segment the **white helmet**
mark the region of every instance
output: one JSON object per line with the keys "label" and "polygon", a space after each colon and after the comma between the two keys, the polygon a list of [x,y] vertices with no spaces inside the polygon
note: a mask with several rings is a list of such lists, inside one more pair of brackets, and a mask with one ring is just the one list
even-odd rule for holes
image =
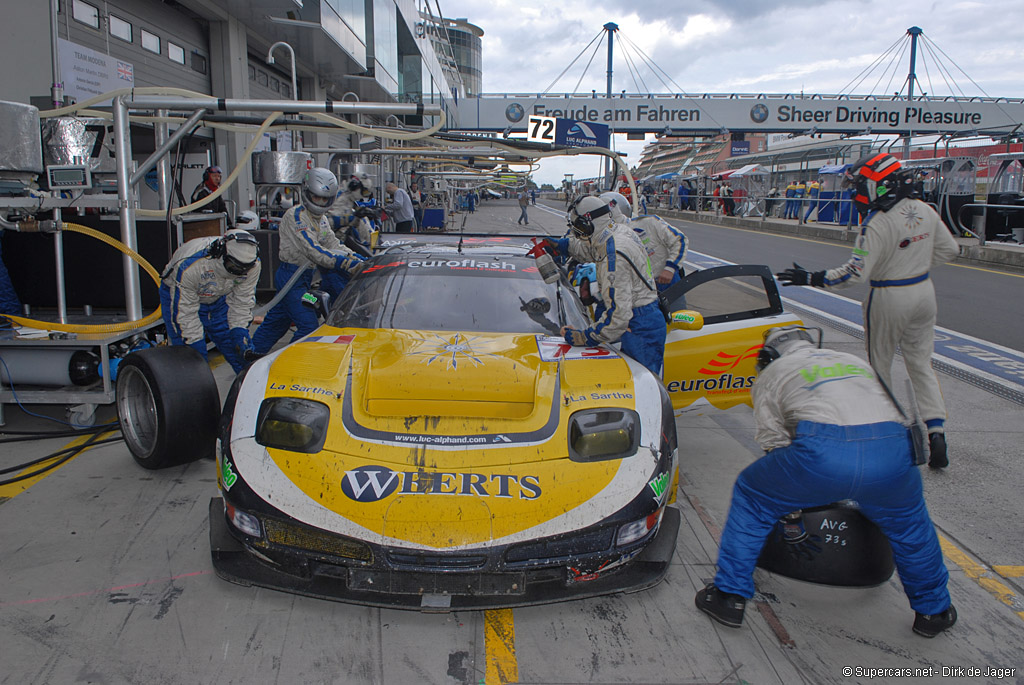
{"label": "white helmet", "polygon": [[235,223],[236,229],[255,230],[260,228],[260,223],[259,216],[254,211],[246,210],[240,214]]}
{"label": "white helmet", "polygon": [[632,207],[628,200],[620,193],[613,191],[608,191],[599,196],[610,205],[613,219],[620,222],[630,219],[632,214]]}
{"label": "white helmet", "polygon": [[347,186],[348,192],[361,191],[363,196],[367,196],[372,195],[374,188],[374,183],[372,177],[366,172],[360,172],[351,176]]}
{"label": "white helmet", "polygon": [[571,229],[577,237],[586,238],[592,235],[595,229],[594,219],[610,213],[610,205],[600,197],[589,195],[585,195],[571,205],[567,214],[567,220]]}
{"label": "white helmet", "polygon": [[758,354],[755,369],[759,373],[769,364],[776,359],[795,350],[811,346],[815,346],[815,342],[804,326],[787,326],[785,327],[773,327],[766,331],[764,344]]}
{"label": "white helmet", "polygon": [[304,207],[315,216],[320,216],[326,213],[335,202],[338,192],[338,183],[336,177],[329,169],[318,167],[307,171],[301,187],[301,196]]}

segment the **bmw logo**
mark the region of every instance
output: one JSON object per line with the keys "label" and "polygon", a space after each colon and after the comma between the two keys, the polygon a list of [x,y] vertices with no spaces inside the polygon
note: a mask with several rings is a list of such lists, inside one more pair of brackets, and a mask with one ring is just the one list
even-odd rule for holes
{"label": "bmw logo", "polygon": [[519,103],[512,103],[506,108],[505,113],[506,118],[509,122],[516,123],[522,120],[525,114],[524,108]]}
{"label": "bmw logo", "polygon": [[769,118],[769,110],[767,106],[763,104],[755,104],[750,111],[750,118],[756,123],[763,123]]}

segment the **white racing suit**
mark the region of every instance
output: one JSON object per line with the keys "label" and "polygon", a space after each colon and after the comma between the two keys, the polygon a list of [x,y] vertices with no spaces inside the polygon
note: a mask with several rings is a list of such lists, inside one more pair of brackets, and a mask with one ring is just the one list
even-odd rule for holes
{"label": "white racing suit", "polygon": [[830,288],[841,287],[860,282],[870,282],[871,290],[862,307],[869,360],[883,382],[891,389],[891,367],[897,344],[901,349],[921,414],[931,432],[941,431],[947,415],[937,378],[931,366],[937,303],[928,271],[936,265],[948,262],[958,254],[959,246],[934,210],[920,200],[904,198],[886,212],[872,212],[865,220],[849,261],[841,266],[825,271],[824,286]]}
{"label": "white racing suit", "polygon": [[[330,227],[326,215],[316,216],[307,211],[302,205],[286,211],[279,228],[279,266],[275,274],[275,287],[282,288],[299,267],[310,262],[319,267],[322,288],[335,299],[348,283],[348,273],[363,260],[340,242]],[[313,331],[319,323],[315,313],[301,302],[302,296],[311,285],[313,270],[307,270],[267,315],[253,337],[254,350],[259,354],[265,354],[287,331],[293,322],[296,326],[295,341]]]}
{"label": "white racing suit", "polygon": [[249,345],[248,330],[255,301],[255,290],[260,274],[260,262],[244,276],[235,276],[227,271],[221,258],[210,258],[210,245],[217,241],[219,237],[201,237],[186,242],[173,253],[161,276],[160,297],[163,317],[171,343],[191,346],[206,357],[205,335],[209,336],[235,371],[240,371],[245,365],[242,354]]}
{"label": "white racing suit", "polygon": [[650,215],[636,218],[629,222],[629,226],[639,235],[649,257],[652,270],[655,280],[667,268],[673,272],[672,279],[665,283],[657,282],[659,292],[679,281],[683,273],[683,264],[687,251],[687,241],[683,232],[657,216]]}
{"label": "white racing suit", "polygon": [[356,212],[359,207],[358,202],[363,200],[362,189],[354,191],[344,191],[339,193],[334,203],[328,212],[327,217],[331,227],[340,241],[344,243],[346,235],[350,234],[357,243],[369,251],[371,247],[372,224],[365,218],[356,216]]}
{"label": "white racing suit", "polygon": [[584,331],[568,331],[566,341],[574,345],[591,345],[620,342],[623,351],[660,376],[664,353],[666,324],[659,308],[647,253],[639,238],[627,225],[614,223],[610,217],[598,221],[593,234],[588,238],[564,238],[558,241],[559,251],[581,262],[593,262],[596,267],[601,301],[605,307],[593,324]]}
{"label": "white racing suit", "polygon": [[914,464],[909,435],[898,411],[876,379],[870,366],[855,355],[808,346],[789,350],[762,370],[752,388],[757,441],[768,453],[741,472],[735,483],[728,518],[721,537],[715,586],[720,590],[750,598],[754,593],[753,572],[763,546],[778,519],[793,511],[845,500],[856,500],[863,514],[888,536],[903,587],[912,609],[926,615],[940,614],[949,607],[948,577],[938,540],[925,505],[920,474]]}

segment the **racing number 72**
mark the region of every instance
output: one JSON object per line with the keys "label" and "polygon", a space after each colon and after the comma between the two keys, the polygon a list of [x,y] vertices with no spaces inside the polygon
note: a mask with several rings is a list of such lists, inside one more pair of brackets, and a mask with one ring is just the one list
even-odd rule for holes
{"label": "racing number 72", "polygon": [[531,130],[528,137],[533,140],[538,140],[550,142],[554,142],[554,128],[555,120],[550,117],[530,117]]}

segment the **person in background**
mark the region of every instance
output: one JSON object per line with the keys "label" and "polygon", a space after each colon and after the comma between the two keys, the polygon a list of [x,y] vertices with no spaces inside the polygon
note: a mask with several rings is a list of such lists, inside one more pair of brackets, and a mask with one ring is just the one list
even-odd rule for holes
{"label": "person in background", "polygon": [[476,205],[478,200],[478,196],[475,190],[470,190],[467,197],[468,205],[468,209],[470,213],[475,213]]}
{"label": "person in background", "polygon": [[237,374],[246,366],[245,354],[254,348],[248,331],[255,302],[255,291],[261,269],[258,243],[255,237],[243,230],[230,230],[222,237],[200,237],[186,242],[174,252],[162,273],[159,291],[162,314],[171,345],[188,345],[207,358],[206,336],[209,336]]}
{"label": "person in background", "polygon": [[784,219],[796,218],[795,199],[796,189],[797,185],[795,180],[791,180],[788,184],[785,190],[785,194]]}
{"label": "person in background", "polygon": [[374,182],[367,172],[361,172],[350,177],[344,190],[340,191],[326,216],[331,227],[341,243],[345,243],[347,239],[352,240],[365,255],[371,252],[372,226],[369,220],[375,216],[375,212],[369,208],[364,207],[360,204],[373,198]]}
{"label": "person in background", "polygon": [[388,182],[385,187],[387,192],[392,196],[393,202],[385,204],[385,211],[389,213],[394,219],[396,232],[412,233],[414,226],[414,213],[411,198],[407,192],[392,182]]}
{"label": "person in background", "polygon": [[537,194],[536,189],[530,189],[531,204],[535,206],[537,204],[536,200],[537,198]]}
{"label": "person in background", "polygon": [[[794,511],[844,500],[856,500],[861,512],[887,535],[905,593],[915,614],[913,632],[931,638],[956,624],[957,614],[947,588],[948,576],[939,542],[924,501],[921,476],[915,466],[908,431],[887,391],[859,358],[848,353],[818,348],[806,330],[798,326],[769,329],[757,360],[757,377],[751,389],[757,430],[755,439],[767,453],[741,472],[736,480],[726,523],[722,532],[714,581],[696,594],[696,607],[724,626],[740,627],[747,599],[754,595],[753,573],[760,553],[777,520]],[[824,381],[808,369],[837,371]]]}
{"label": "person in background", "polygon": [[952,259],[959,253],[959,246],[933,208],[914,196],[911,177],[901,171],[900,162],[885,152],[859,159],[848,171],[847,183],[855,186],[854,203],[866,216],[849,261],[833,269],[810,272],[796,265],[776,275],[784,286],[809,285],[824,288],[836,288],[867,282],[871,288],[862,306],[869,362],[885,386],[891,388],[891,368],[897,345],[901,350],[922,417],[928,427],[930,452],[929,466],[939,469],[948,465],[947,446],[944,431],[946,409],[931,361],[934,345],[937,304],[929,270]]}
{"label": "person in background", "polygon": [[[321,276],[321,287],[336,299],[347,284],[351,274],[363,259],[341,244],[332,229],[326,215],[336,200],[338,193],[338,183],[333,173],[325,168],[313,168],[306,172],[300,191],[302,204],[289,210],[282,219],[279,229],[279,266],[275,274],[275,285],[279,290],[286,285],[296,271],[311,263],[317,267]],[[266,354],[287,331],[293,322],[296,326],[293,342],[311,333],[318,325],[317,315],[302,303],[302,295],[310,288],[315,270],[306,269],[265,318],[252,338],[256,354]]]}
{"label": "person in background", "polygon": [[772,187],[768,192],[765,199],[765,217],[772,217],[772,211],[779,195],[778,187]]}
{"label": "person in background", "polygon": [[413,209],[415,228],[416,232],[422,230],[423,208],[423,197],[416,183],[411,184],[409,194]]}
{"label": "person in background", "polygon": [[529,225],[529,222],[527,212],[527,207],[529,202],[527,194],[524,188],[524,190],[518,192],[517,197],[521,213],[517,223],[521,225],[525,223],[525,225]]}
{"label": "person in background", "polygon": [[683,266],[687,250],[686,236],[677,228],[655,215],[639,217],[631,220],[632,209],[621,194],[614,192],[606,192],[599,197],[609,203],[611,217],[617,223],[627,225],[639,236],[648,256],[658,291],[663,291],[678,281],[684,273]]}
{"label": "person in background", "polygon": [[[817,216],[818,203],[821,185],[819,181],[815,179],[808,184],[807,189],[807,201],[808,207],[804,217],[804,222],[812,221],[816,220]],[[810,219],[813,212],[815,215],[815,219]]]}
{"label": "person in background", "polygon": [[805,200],[804,199],[806,195],[806,184],[802,179],[798,179],[795,184],[794,189],[794,214],[793,218],[799,220]]}
{"label": "person in background", "polygon": [[[201,183],[196,186],[191,196],[191,203],[195,203],[205,198],[220,188],[222,180],[222,169],[218,166],[210,166],[204,170]],[[226,222],[228,227],[232,226],[232,219],[227,213],[226,204],[222,194],[198,210],[203,212],[222,213],[226,214]]]}

